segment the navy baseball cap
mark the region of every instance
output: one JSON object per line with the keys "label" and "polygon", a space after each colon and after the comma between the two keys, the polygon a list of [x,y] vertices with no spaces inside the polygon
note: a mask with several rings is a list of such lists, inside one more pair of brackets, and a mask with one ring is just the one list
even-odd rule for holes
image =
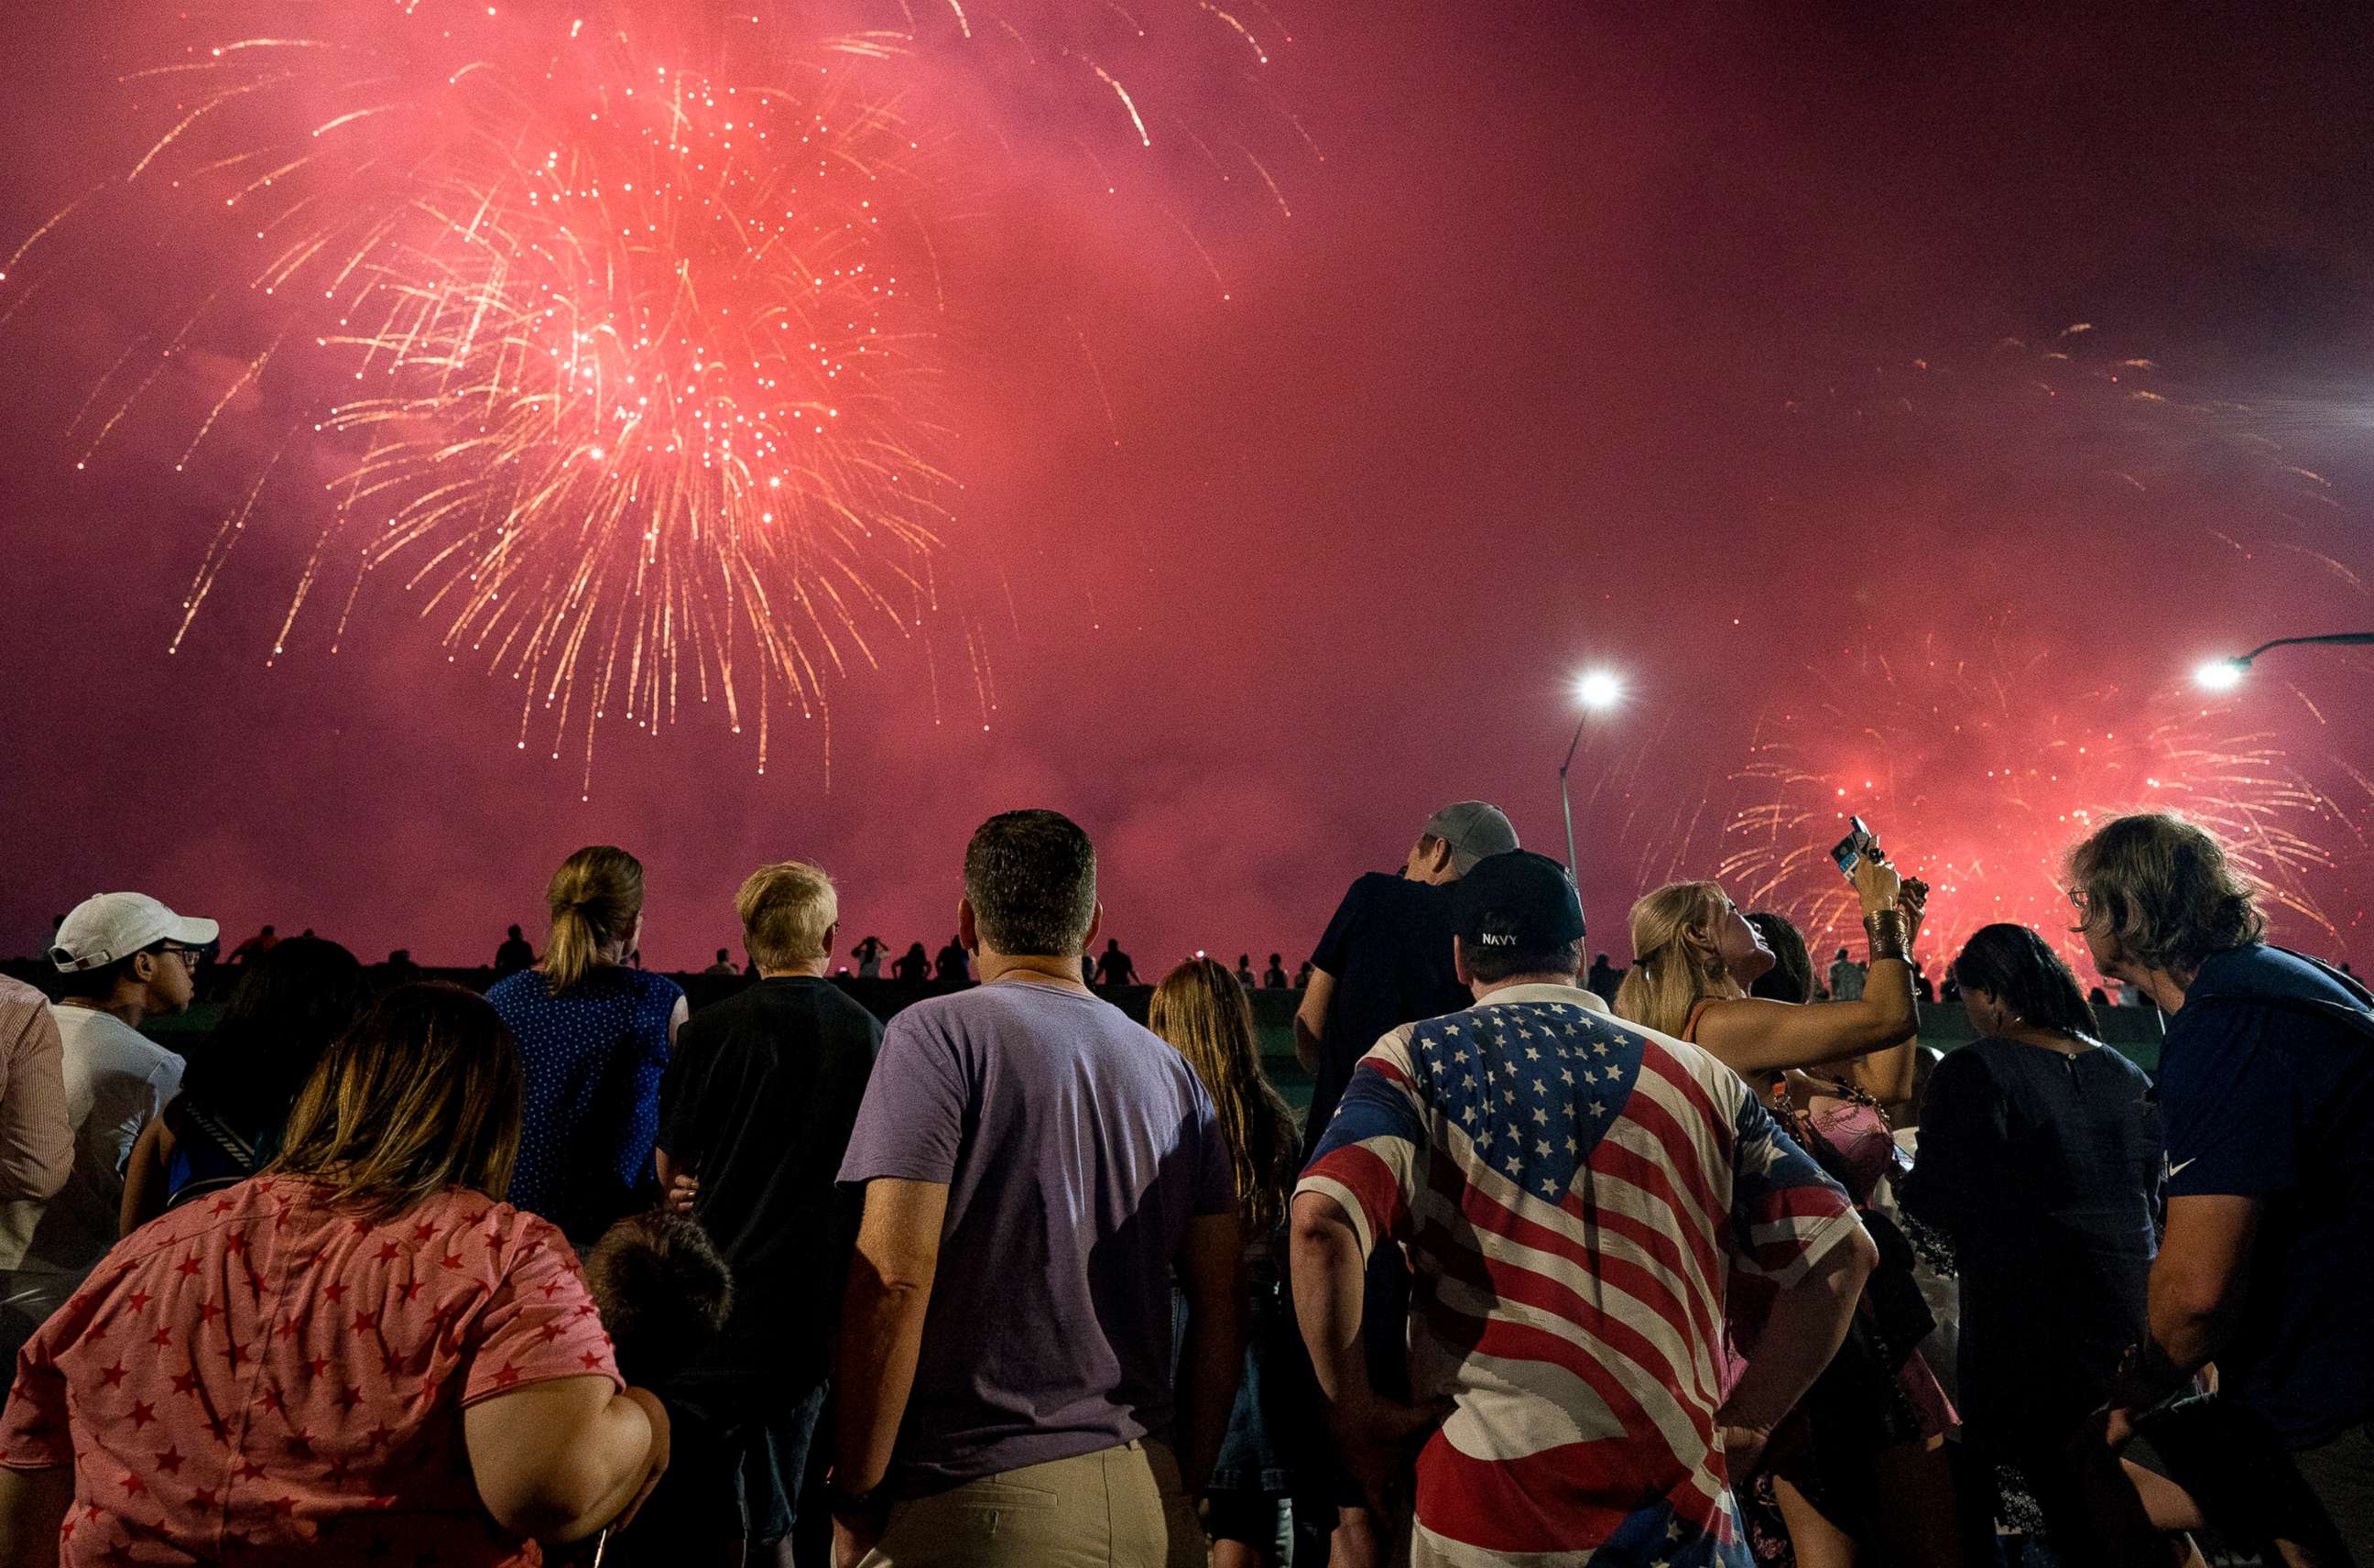
{"label": "navy baseball cap", "polygon": [[1455,933],[1468,949],[1538,953],[1550,952],[1584,938],[1586,926],[1577,888],[1566,867],[1550,856],[1520,849],[1484,857],[1453,885]]}

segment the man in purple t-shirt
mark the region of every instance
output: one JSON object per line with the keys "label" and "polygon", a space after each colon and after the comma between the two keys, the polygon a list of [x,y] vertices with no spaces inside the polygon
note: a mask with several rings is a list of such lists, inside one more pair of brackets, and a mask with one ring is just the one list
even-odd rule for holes
{"label": "man in purple t-shirt", "polygon": [[[959,939],[979,957],[980,986],[907,1008],[887,1032],[839,1177],[864,1188],[864,1212],[841,1319],[835,1467],[829,1482],[838,1568],[980,1567],[1076,1561],[1156,1565],[1204,1561],[1205,1543],[1193,1511],[1231,1411],[1242,1352],[1240,1243],[1230,1157],[1206,1092],[1183,1057],[1087,989],[1080,959],[1101,923],[1092,845],[1077,825],[1052,810],[994,816],[974,834],[966,855]],[[1173,1411],[1172,1279],[1189,1305]]]}

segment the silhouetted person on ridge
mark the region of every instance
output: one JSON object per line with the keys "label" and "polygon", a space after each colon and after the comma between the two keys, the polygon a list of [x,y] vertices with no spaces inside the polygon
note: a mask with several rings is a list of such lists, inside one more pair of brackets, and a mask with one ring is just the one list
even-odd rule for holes
{"label": "silhouetted person on ridge", "polygon": [[514,924],[508,927],[508,935],[497,950],[494,961],[495,976],[499,979],[533,967],[535,961],[533,948],[524,937],[521,925]]}
{"label": "silhouetted person on ridge", "polygon": [[931,961],[923,944],[919,941],[911,944],[906,953],[893,963],[892,969],[893,977],[899,981],[913,984],[927,983],[931,977]]}
{"label": "silhouetted person on ridge", "polygon": [[962,984],[970,979],[969,956],[959,938],[952,937],[949,942],[936,954],[934,979],[942,984]]}
{"label": "silhouetted person on ridge", "polygon": [[1132,959],[1120,949],[1117,938],[1111,938],[1098,967],[1098,984],[1108,986],[1140,984]]}
{"label": "silhouetted person on ridge", "polygon": [[1263,973],[1262,983],[1265,989],[1283,989],[1288,986],[1288,977],[1283,966],[1282,954],[1274,952],[1269,956],[1267,965]]}

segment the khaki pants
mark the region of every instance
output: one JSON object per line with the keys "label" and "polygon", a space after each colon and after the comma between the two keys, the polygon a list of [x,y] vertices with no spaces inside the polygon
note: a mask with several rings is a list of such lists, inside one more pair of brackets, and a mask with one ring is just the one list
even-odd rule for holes
{"label": "khaki pants", "polygon": [[962,1484],[947,1491],[892,1505],[882,1538],[861,1568],[1203,1568],[1209,1548],[1181,1484],[1177,1461],[1167,1444],[1143,1439],[1091,1454],[1018,1468]]}

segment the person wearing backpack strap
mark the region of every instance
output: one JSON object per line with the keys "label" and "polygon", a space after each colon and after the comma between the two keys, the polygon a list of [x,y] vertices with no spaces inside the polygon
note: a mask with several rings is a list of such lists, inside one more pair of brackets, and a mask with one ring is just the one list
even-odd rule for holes
{"label": "person wearing backpack strap", "polygon": [[[2077,1440],[2098,1457],[2139,1432],[2218,1532],[2293,1567],[2368,1562],[2374,1524],[2374,1316],[2367,1311],[2374,1258],[2374,997],[2353,979],[2318,961],[2266,943],[2255,890],[2209,834],[2175,816],[2154,814],[2117,818],[2075,848],[2068,864],[2078,927],[2101,973],[2136,986],[2168,1017],[2157,1087],[2166,1141],[2167,1232],[2149,1279],[2147,1329],[2129,1354],[2109,1400]],[[2215,1364],[2216,1393],[2194,1396],[2196,1374]]]}

